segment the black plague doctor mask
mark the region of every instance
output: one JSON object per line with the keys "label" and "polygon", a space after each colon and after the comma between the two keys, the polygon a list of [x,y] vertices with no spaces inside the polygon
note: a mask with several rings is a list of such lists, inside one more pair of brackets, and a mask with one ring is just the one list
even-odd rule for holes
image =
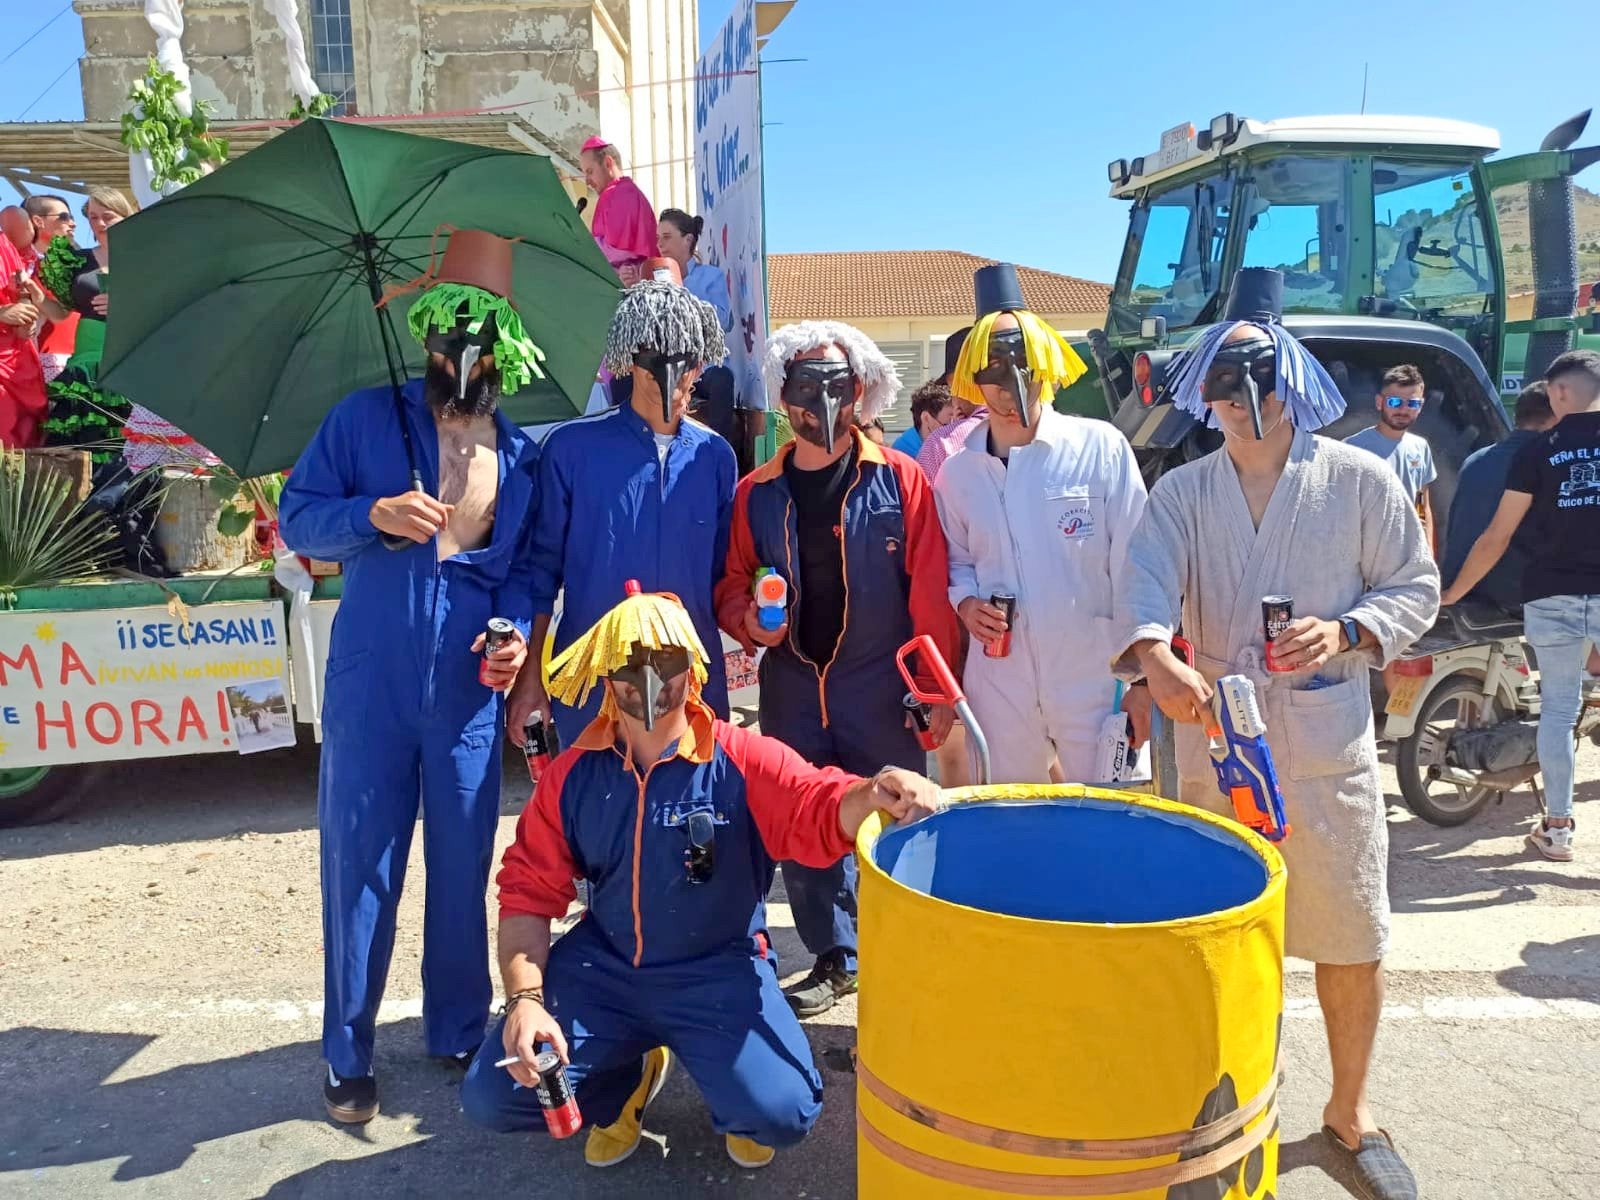
{"label": "black plague doctor mask", "polygon": [[626,684],[636,691],[641,702],[640,711],[635,712],[618,697],[618,707],[643,722],[646,731],[652,731],[657,720],[683,699],[681,691],[673,689],[677,696],[668,693],[669,684],[684,677],[692,665],[690,652],[682,649],[650,649],[635,644],[627,664],[608,676],[616,683]]}
{"label": "black plague doctor mask", "polygon": [[1252,329],[1252,337],[1225,344],[1218,349],[1207,372],[1203,387],[1203,399],[1208,404],[1232,403],[1246,408],[1250,414],[1255,440],[1262,440],[1265,435],[1262,419],[1262,398],[1277,389],[1277,360],[1275,346],[1267,332]]}
{"label": "black plague doctor mask", "polygon": [[781,393],[781,398],[786,405],[803,408],[814,415],[821,424],[824,450],[831,455],[836,445],[838,417],[841,410],[856,402],[857,375],[848,362],[831,359],[805,359],[790,365]]}
{"label": "black plague doctor mask", "polygon": [[640,348],[633,356],[634,365],[651,375],[659,388],[663,422],[673,421],[673,398],[683,377],[700,365],[691,353],[665,354],[652,349]]}
{"label": "black plague doctor mask", "polygon": [[474,365],[482,358],[492,355],[497,335],[496,317],[491,313],[485,316],[474,333],[471,327],[473,322],[463,312],[453,329],[445,330],[435,326],[430,329],[423,343],[428,353],[441,355],[451,362],[455,372],[457,404],[467,400],[469,377]]}
{"label": "black plague doctor mask", "polygon": [[1024,428],[1032,427],[1029,397],[1034,374],[1028,366],[1026,347],[1023,331],[1019,328],[993,331],[989,337],[988,364],[973,375],[975,383],[999,386],[1014,396],[1020,421]]}

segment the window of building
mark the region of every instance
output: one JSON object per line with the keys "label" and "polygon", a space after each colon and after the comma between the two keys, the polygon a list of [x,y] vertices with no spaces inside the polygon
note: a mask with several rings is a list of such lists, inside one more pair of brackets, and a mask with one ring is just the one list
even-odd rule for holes
{"label": "window of building", "polygon": [[312,67],[313,76],[321,91],[333,97],[336,102],[329,115],[348,115],[356,112],[356,99],[351,0],[310,0]]}

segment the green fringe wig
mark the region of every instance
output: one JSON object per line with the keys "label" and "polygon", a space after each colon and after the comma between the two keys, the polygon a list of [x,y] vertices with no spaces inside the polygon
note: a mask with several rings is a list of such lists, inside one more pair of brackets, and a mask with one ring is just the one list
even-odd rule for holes
{"label": "green fringe wig", "polygon": [[509,300],[473,286],[450,282],[434,284],[419,296],[408,313],[408,327],[420,343],[432,328],[447,330],[456,328],[464,306],[471,333],[477,333],[491,313],[496,321],[496,340],[492,350],[503,393],[509,395],[536,378],[546,378],[541,365],[546,355],[529,337],[518,314]]}
{"label": "green fringe wig", "polygon": [[57,301],[65,306],[71,307],[70,291],[72,280],[88,263],[86,257],[76,250],[67,237],[58,235],[51,239],[38,271],[39,278]]}
{"label": "green fringe wig", "polygon": [[634,366],[634,354],[643,347],[668,355],[689,354],[699,365],[713,365],[727,356],[728,351],[715,309],[682,287],[648,279],[626,290],[611,323],[603,365],[615,375],[628,376]]}

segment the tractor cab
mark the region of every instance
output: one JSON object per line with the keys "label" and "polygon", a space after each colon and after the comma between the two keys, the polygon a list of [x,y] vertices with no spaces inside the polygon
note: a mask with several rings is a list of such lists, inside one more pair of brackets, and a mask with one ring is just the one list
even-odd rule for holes
{"label": "tractor cab", "polygon": [[1215,319],[1234,273],[1241,267],[1275,267],[1285,273],[1284,314],[1388,316],[1426,321],[1460,334],[1495,374],[1505,302],[1493,218],[1478,165],[1500,147],[1497,132],[1481,126],[1435,119],[1367,116],[1305,118],[1268,122],[1235,119],[1230,113],[1199,134],[1189,125],[1166,132],[1155,154],[1109,164],[1113,196],[1133,201],[1129,229],[1110,304],[1106,334],[1113,346],[1156,340],[1156,328],[1173,341]]}

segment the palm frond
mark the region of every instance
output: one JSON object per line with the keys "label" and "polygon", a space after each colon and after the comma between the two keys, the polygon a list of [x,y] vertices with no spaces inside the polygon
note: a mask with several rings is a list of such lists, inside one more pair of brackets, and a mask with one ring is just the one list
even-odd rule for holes
{"label": "palm frond", "polygon": [[7,452],[0,456],[0,590],[50,585],[88,576],[105,567],[117,542],[117,533],[105,516],[68,497],[72,486],[63,475],[36,467],[30,470],[26,454]]}

